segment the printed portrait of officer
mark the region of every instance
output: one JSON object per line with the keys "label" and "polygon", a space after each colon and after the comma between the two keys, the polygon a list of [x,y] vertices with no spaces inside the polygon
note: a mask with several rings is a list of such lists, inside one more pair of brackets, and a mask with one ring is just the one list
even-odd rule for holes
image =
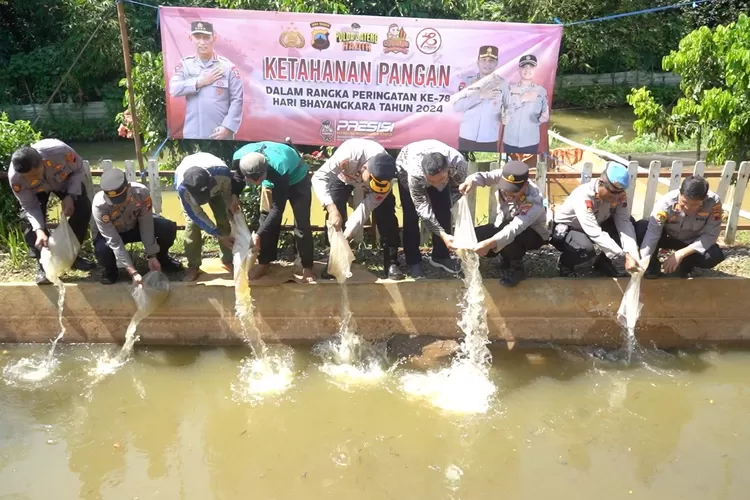
{"label": "printed portrait of officer", "polygon": [[451,100],[453,109],[462,113],[458,143],[458,150],[462,152],[497,152],[502,115],[509,96],[508,84],[505,79],[494,73],[498,66],[498,47],[490,45],[480,47],[477,60],[477,67],[478,71],[463,79],[459,87],[459,92],[453,96]]}
{"label": "printed portrait of officer", "polygon": [[519,68],[520,80],[516,83],[511,84],[509,104],[506,112],[503,117],[504,128],[503,137],[503,152],[511,154],[536,154],[539,148],[540,138],[540,125],[549,121],[549,109],[546,89],[534,82],[534,77],[537,67],[537,57],[531,53],[521,57],[519,61]]}
{"label": "printed portrait of officer", "polygon": [[183,138],[192,139],[204,139],[231,140],[240,127],[243,110],[243,86],[238,69],[233,63],[215,52],[214,45],[217,38],[212,24],[204,21],[193,21],[191,25],[190,39],[194,45],[196,53],[182,58],[169,81],[169,92],[172,97],[186,97],[186,110],[183,131]]}

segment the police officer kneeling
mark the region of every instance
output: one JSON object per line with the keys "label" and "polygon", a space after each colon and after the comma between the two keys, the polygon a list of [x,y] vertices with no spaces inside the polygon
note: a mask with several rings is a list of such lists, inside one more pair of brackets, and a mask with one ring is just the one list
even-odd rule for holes
{"label": "police officer kneeling", "polygon": [[527,251],[539,249],[549,240],[550,234],[547,224],[543,197],[537,186],[529,178],[529,167],[521,161],[509,161],[502,170],[472,173],[459,187],[459,191],[465,195],[471,192],[474,186],[488,186],[497,185],[498,205],[495,225],[489,224],[480,226],[475,228],[478,244],[475,250],[481,256],[495,257],[498,253],[502,256],[500,283],[506,286],[515,286],[526,277],[523,265],[523,258]]}
{"label": "police officer kneeling", "polygon": [[629,185],[629,176],[626,168],[618,163],[610,161],[599,179],[595,179],[574,189],[554,217],[555,224],[551,242],[562,254],[558,263],[558,270],[561,276],[573,276],[577,266],[594,260],[596,253],[594,245],[598,246],[602,251],[594,262],[593,269],[610,278],[623,276],[610,259],[625,256],[625,269],[630,272],[638,269],[639,251],[635,236],[634,222],[627,211],[627,196],[625,191]]}
{"label": "police officer kneeling", "polygon": [[[649,219],[640,220],[636,224],[636,234],[640,245],[642,258],[651,257],[645,276],[651,280],[660,277],[662,266],[666,273],[678,272],[681,277],[688,278],[695,267],[704,268],[713,268],[726,258],[716,242],[721,231],[723,209],[719,196],[709,190],[708,182],[702,176],[690,176],[684,180],[679,190],[674,190],[664,195],[658,203]],[[660,248],[676,250],[661,266],[658,256]]]}
{"label": "police officer kneeling", "polygon": [[124,172],[118,169],[111,169],[102,174],[100,186],[102,190],[94,196],[93,213],[99,233],[94,240],[95,252],[99,264],[103,269],[101,284],[111,284],[116,282],[118,278],[117,264],[126,269],[136,285],[141,283],[142,278],[135,268],[128,252],[125,248],[125,243],[142,242],[148,259],[149,271],[178,271],[182,269],[182,265],[167,254],[175,240],[177,228],[175,222],[159,217],[154,217],[152,211],[152,202],[149,191],[145,186],[139,183],[128,183]]}

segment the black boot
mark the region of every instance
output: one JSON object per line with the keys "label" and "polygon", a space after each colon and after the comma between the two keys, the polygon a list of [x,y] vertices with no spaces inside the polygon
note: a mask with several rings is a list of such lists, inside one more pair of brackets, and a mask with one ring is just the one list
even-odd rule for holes
{"label": "black boot", "polygon": [[400,269],[398,265],[398,248],[390,247],[384,247],[382,251],[383,253],[384,270],[388,279],[399,281],[405,279],[405,275]]}
{"label": "black boot", "polygon": [[651,259],[644,275],[646,279],[657,279],[662,276],[661,268],[661,264],[658,257],[658,253],[651,256]]}
{"label": "black boot", "polygon": [[72,266],[73,269],[80,271],[90,271],[96,269],[96,264],[89,260],[82,257],[77,257]]}
{"label": "black boot", "polygon": [[100,283],[105,285],[109,285],[113,284],[117,282],[119,278],[119,272],[117,268],[113,269],[115,270],[102,269],[101,274]]}
{"label": "black boot", "polygon": [[507,287],[513,287],[526,278],[525,271],[522,260],[515,260],[510,262],[509,267],[503,271],[499,283]]}
{"label": "black boot", "polygon": [[181,262],[178,261],[170,256],[168,256],[159,259],[163,272],[178,272],[183,270],[183,266]]}
{"label": "black boot", "polygon": [[678,269],[678,273],[679,277],[685,279],[689,279],[693,277],[692,272],[693,274],[694,266],[689,262],[686,264],[685,260],[682,261]]}
{"label": "black boot", "polygon": [[612,262],[605,254],[601,253],[597,258],[593,266],[594,269],[605,276],[610,277],[623,277],[626,275],[620,272],[614,265]]}

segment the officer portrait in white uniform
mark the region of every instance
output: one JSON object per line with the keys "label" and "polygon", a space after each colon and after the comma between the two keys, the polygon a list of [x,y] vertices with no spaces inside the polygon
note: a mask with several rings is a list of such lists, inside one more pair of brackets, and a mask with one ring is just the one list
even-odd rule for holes
{"label": "officer portrait in white uniform", "polygon": [[193,21],[191,25],[190,38],[196,48],[196,54],[181,58],[169,82],[169,92],[172,97],[186,97],[186,109],[182,137],[188,139],[202,139],[231,140],[237,132],[242,121],[243,105],[243,86],[238,69],[230,60],[216,54],[214,47],[216,36],[213,25],[203,21]]}
{"label": "officer portrait in white uniform", "polygon": [[462,152],[472,152],[476,151],[491,152],[497,152],[502,113],[507,104],[509,96],[508,84],[505,79],[494,73],[498,66],[498,50],[496,46],[487,45],[480,47],[477,61],[478,71],[463,79],[459,87],[459,92],[453,95],[451,99],[453,110],[462,113],[458,142],[458,150]]}
{"label": "officer portrait in white uniform", "polygon": [[509,105],[503,119],[504,128],[503,137],[503,153],[536,154],[539,148],[540,138],[540,125],[549,121],[549,109],[546,89],[533,81],[537,66],[537,58],[530,53],[521,57],[519,61],[520,80],[510,85],[510,94]]}

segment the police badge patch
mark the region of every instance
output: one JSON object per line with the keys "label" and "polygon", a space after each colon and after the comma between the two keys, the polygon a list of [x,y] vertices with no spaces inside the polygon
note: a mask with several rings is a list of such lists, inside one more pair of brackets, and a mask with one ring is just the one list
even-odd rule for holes
{"label": "police badge patch", "polygon": [[585,202],[588,214],[589,213],[593,213],[594,209],[594,204],[592,200],[586,200]]}

